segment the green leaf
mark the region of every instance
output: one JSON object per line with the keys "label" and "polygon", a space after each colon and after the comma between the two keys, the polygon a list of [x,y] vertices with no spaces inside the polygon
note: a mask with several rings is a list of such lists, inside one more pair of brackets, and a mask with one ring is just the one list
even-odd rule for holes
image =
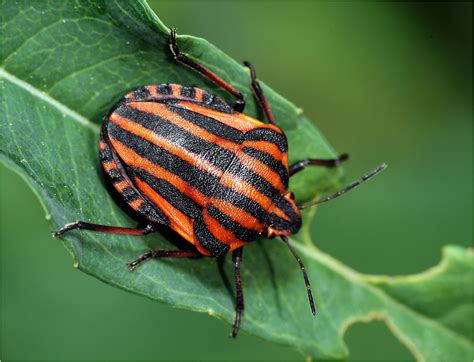
{"label": "green leaf", "polygon": [[[105,184],[98,162],[97,142],[99,125],[111,106],[127,92],[144,85],[171,82],[202,87],[210,90],[231,102],[231,97],[192,71],[176,63],[170,55],[167,43],[168,30],[143,1],[97,1],[55,2],[41,1],[18,4],[5,0],[0,2],[2,41],[0,52],[2,63],[0,70],[0,159],[26,179],[41,200],[53,229],[77,219],[113,225],[131,226],[135,223],[113,200]],[[469,360],[473,356],[472,327],[465,321],[472,315],[473,253],[454,247],[447,248],[441,266],[420,276],[392,278],[360,275],[312,246],[307,228],[315,212],[304,215],[305,229],[296,237],[295,246],[304,259],[314,287],[319,313],[314,319],[310,313],[299,268],[285,247],[277,241],[259,241],[246,248],[243,269],[246,306],[242,329],[275,342],[290,345],[315,358],[345,358],[348,354],[342,338],[349,324],[381,318],[419,360]],[[159,233],[142,238],[73,231],[63,239],[78,268],[112,285],[180,307],[208,313],[229,322],[233,321],[233,295],[224,285],[215,259],[150,261],[131,274],[125,265],[150,247],[176,248]],[[288,136],[290,145],[290,161],[307,157],[332,157],[336,155],[312,123],[291,103],[264,86],[276,118]],[[243,91],[248,101],[247,114],[262,119],[249,88],[247,70],[203,39],[181,35],[178,40],[183,50]],[[291,187],[302,202],[340,186],[342,171],[313,168],[292,178]],[[227,277],[233,277],[228,259],[225,266]]]}
{"label": "green leaf", "polygon": [[448,246],[443,249],[443,258],[440,264],[424,273],[409,276],[391,277],[381,276],[365,277],[369,282],[381,289],[393,298],[420,314],[435,321],[446,328],[467,338],[474,342],[472,322],[474,318],[473,295],[474,254],[472,249],[464,250],[458,247]]}

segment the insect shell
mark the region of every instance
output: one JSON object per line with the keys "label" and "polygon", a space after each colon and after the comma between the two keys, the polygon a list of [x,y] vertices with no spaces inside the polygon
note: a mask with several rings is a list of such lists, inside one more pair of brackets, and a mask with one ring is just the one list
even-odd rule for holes
{"label": "insect shell", "polygon": [[210,256],[217,257],[232,252],[235,276],[236,298],[236,310],[232,336],[236,336],[240,326],[244,302],[240,268],[244,246],[260,237],[280,237],[297,260],[302,271],[312,314],[316,313],[309,281],[302,261],[291,246],[287,236],[297,233],[301,226],[300,209],[330,200],[353,188],[382,170],[386,165],[381,166],[337,193],[305,205],[296,205],[293,194],[287,190],[289,177],[309,166],[335,167],[348,156],[342,155],[336,159],[304,159],[288,166],[288,143],[284,133],[277,125],[265,96],[256,78],[255,71],[249,62],[243,62],[250,70],[250,82],[253,92],[269,123],[264,123],[243,114],[245,103],[243,95],[231,85],[205,67],[180,52],[176,39],[176,33],[173,28],[170,35],[170,50],[176,60],[198,72],[224,89],[235,97],[236,103],[232,107],[220,98],[199,88],[172,84],[165,84],[146,86],[129,93],[114,106],[103,122],[99,139],[100,160],[107,175],[114,187],[133,210],[142,216],[148,223],[145,227],[129,228],[78,221],[68,224],[52,235],[56,237],[75,229],[131,235],[144,235],[156,231],[157,225],[166,225],[195,247],[195,250],[150,250],[128,265],[131,270],[149,258]]}
{"label": "insect shell", "polygon": [[260,122],[235,111],[221,99],[201,89],[172,84],[145,87],[128,94],[114,109],[104,121],[100,138],[100,159],[114,186],[122,195],[127,203],[151,222],[167,225],[196,247],[200,254],[217,257],[241,247],[261,236],[270,237],[295,234],[301,228],[301,216],[291,194],[287,192],[288,182],[288,147],[285,135],[278,127]]}

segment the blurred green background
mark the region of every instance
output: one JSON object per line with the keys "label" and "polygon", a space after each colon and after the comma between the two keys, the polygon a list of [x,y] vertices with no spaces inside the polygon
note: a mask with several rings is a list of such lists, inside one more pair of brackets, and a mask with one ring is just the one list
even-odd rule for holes
{"label": "blurred green background", "polygon": [[[276,2],[152,1],[152,6],[166,25],[178,27],[178,32],[204,37],[238,60],[250,59],[256,67],[259,78],[304,110],[339,152],[349,152],[352,158],[346,165],[348,179],[355,178],[384,160],[391,166],[384,174],[349,195],[320,207],[312,233],[318,247],[359,271],[374,274],[403,274],[420,272],[438,262],[442,245],[452,243],[469,246],[472,239],[472,3],[388,3],[382,2],[348,3],[280,1]],[[173,308],[108,286],[74,269],[70,257],[60,243],[50,237],[50,229],[38,201],[21,178],[2,166],[1,171],[1,333],[0,358],[8,359],[304,359],[298,352],[241,333],[237,341],[227,338],[231,326],[207,316]],[[344,337],[352,352],[350,359],[413,359],[408,350],[393,337],[382,322],[353,325]]]}

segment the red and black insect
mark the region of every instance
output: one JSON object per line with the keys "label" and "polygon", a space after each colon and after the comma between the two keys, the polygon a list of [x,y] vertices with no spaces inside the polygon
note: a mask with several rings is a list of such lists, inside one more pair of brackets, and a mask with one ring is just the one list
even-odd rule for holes
{"label": "red and black insect", "polygon": [[298,261],[303,274],[312,313],[316,312],[310,286],[303,263],[289,243],[287,236],[297,233],[302,225],[300,210],[332,199],[353,188],[385,168],[385,163],[337,193],[304,205],[296,205],[293,194],[287,190],[289,178],[309,165],[334,167],[347,158],[345,154],[336,159],[305,159],[288,166],[288,144],[284,132],[277,126],[265,96],[256,78],[255,71],[250,63],[243,62],[250,70],[252,90],[269,123],[263,123],[243,114],[245,100],[240,92],[208,69],[181,53],[176,42],[176,32],[172,28],[170,36],[170,47],[175,59],[200,73],[236,97],[233,108],[220,98],[201,89],[174,84],[154,85],[143,87],[128,94],[114,106],[103,122],[99,140],[100,160],[113,185],[130,207],[147,220],[147,227],[135,228],[102,225],[79,221],[68,224],[53,234],[56,237],[74,229],[80,229],[120,234],[143,235],[156,231],[157,225],[167,225],[194,246],[196,250],[150,250],[128,265],[131,270],[149,258],[213,256],[218,257],[231,252],[235,270],[236,296],[236,313],[232,336],[237,336],[244,304],[240,268],[244,246],[260,237],[280,237]]}

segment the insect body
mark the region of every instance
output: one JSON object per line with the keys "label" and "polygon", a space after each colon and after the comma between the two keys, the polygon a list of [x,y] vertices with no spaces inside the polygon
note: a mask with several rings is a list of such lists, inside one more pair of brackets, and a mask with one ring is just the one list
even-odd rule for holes
{"label": "insect body", "polygon": [[217,257],[241,247],[260,236],[289,235],[297,232],[301,224],[300,212],[287,191],[288,181],[288,151],[287,141],[282,131],[275,126],[262,123],[235,111],[220,99],[200,89],[171,84],[143,87],[125,96],[103,122],[100,144],[102,162],[115,187],[125,198],[129,205],[152,222],[168,225],[194,246],[203,255]]}
{"label": "insect body", "polygon": [[202,89],[174,84],[154,85],[143,87],[128,94],[114,106],[103,122],[99,142],[100,160],[115,189],[120,193],[129,206],[146,220],[147,226],[143,228],[129,228],[99,225],[80,221],[66,225],[53,236],[58,236],[75,228],[123,234],[142,235],[156,231],[156,225],[167,225],[194,246],[196,250],[150,250],[129,265],[130,270],[149,258],[166,257],[193,257],[201,255],[217,257],[232,252],[235,270],[237,296],[235,321],[232,335],[236,337],[240,324],[241,313],[244,307],[240,271],[243,246],[261,237],[281,237],[299,262],[303,273],[312,312],[315,311],[310,285],[302,262],[290,245],[287,236],[297,233],[301,226],[300,209],[331,199],[354,187],[383,169],[383,165],[338,193],[310,204],[297,206],[292,193],[288,191],[289,177],[309,165],[333,167],[348,157],[344,155],[332,160],[307,159],[288,166],[288,143],[283,131],[277,127],[269,106],[256,78],[255,72],[249,62],[244,63],[250,68],[252,89],[270,124],[264,123],[242,114],[245,104],[242,94],[216,75],[180,52],[176,42],[176,35],[173,29],[170,38],[170,47],[176,59],[204,75],[234,95],[237,100],[234,107]]}

